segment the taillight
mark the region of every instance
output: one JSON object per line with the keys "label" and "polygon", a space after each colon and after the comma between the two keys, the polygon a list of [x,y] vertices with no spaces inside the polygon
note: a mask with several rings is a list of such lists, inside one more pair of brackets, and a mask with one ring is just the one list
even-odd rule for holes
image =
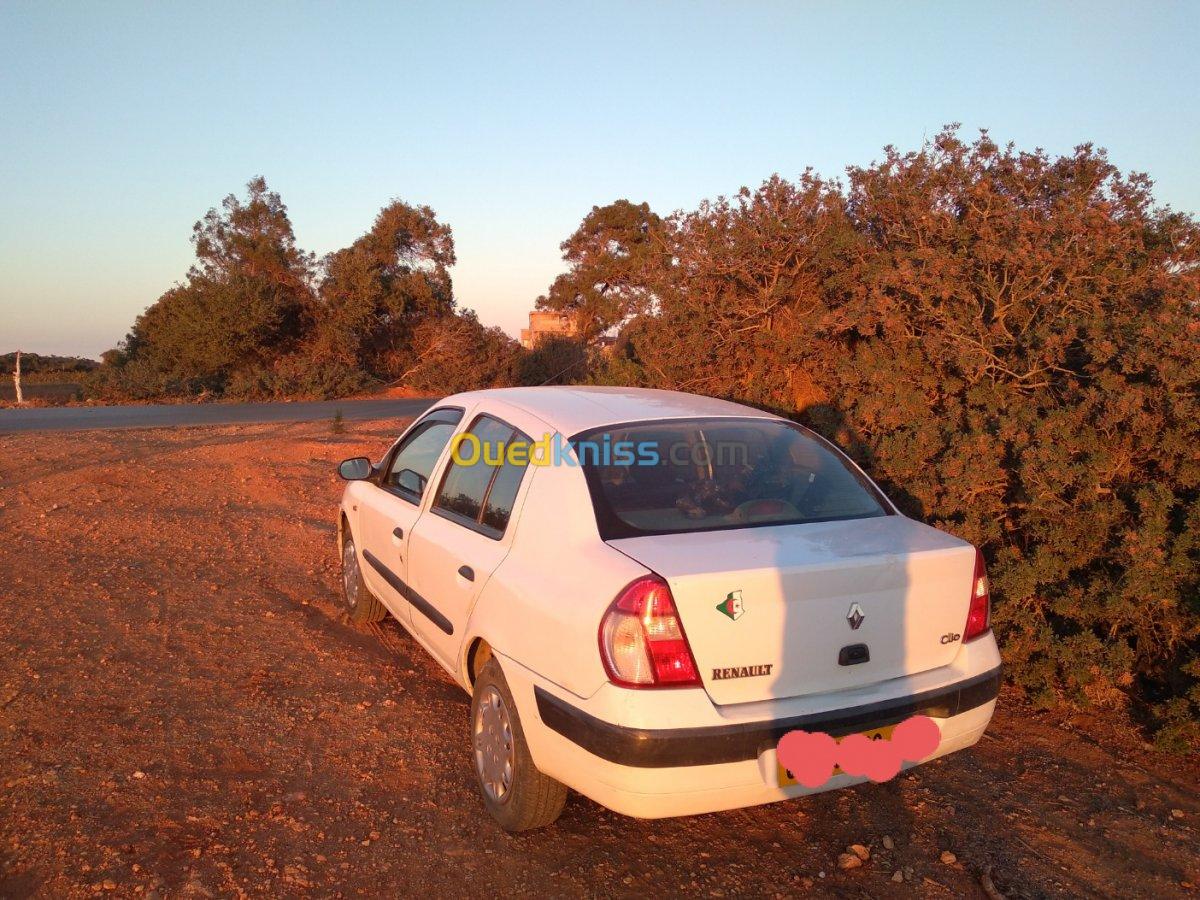
{"label": "taillight", "polygon": [[697,668],[679,618],[669,586],[660,576],[648,575],[634,581],[620,593],[602,619],[599,632],[600,652],[605,669],[612,682],[627,687],[671,686],[698,686],[700,682]]}
{"label": "taillight", "polygon": [[977,549],[973,576],[971,586],[970,606],[967,621],[964,629],[963,642],[968,641],[983,635],[988,631],[990,622],[990,594],[988,578],[982,553]]}

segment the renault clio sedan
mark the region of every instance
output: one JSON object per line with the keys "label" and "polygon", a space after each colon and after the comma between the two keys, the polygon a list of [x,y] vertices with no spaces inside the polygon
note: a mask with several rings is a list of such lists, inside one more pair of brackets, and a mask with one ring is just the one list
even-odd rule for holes
{"label": "renault clio sedan", "polygon": [[347,480],[337,528],[347,614],[360,623],[392,614],[472,698],[470,731],[463,750],[471,754],[483,804],[504,828],[515,832],[548,824],[560,814],[569,787],[622,814],[649,818],[694,814],[772,802],[868,780],[834,766],[823,785],[806,787],[778,762],[778,741],[793,731],[879,738],[912,716],[929,717],[939,726],[936,749],[913,765],[975,744],[992,718],[1001,659],[990,628],[988,587],[981,556],[971,544],[903,516],[874,483],[836,446],[793,422],[733,403],[683,393],[619,388],[543,387],[477,391],[447,397],[410,426],[376,465],[364,457],[344,461],[338,471]]}

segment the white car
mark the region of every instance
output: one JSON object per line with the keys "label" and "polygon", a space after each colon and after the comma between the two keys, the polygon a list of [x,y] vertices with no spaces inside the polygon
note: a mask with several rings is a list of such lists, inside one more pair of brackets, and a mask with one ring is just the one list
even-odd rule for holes
{"label": "white car", "polygon": [[650,818],[709,812],[770,802],[868,780],[835,767],[822,785],[807,788],[778,763],[776,746],[792,730],[885,738],[893,726],[913,716],[930,716],[941,731],[936,750],[909,765],[974,745],[991,719],[999,684],[1000,656],[989,625],[988,587],[981,556],[970,544],[903,516],[863,472],[831,443],[791,421],[733,403],[683,393],[620,388],[541,387],[488,390],[449,396],[412,424],[376,466],[364,457],[344,461],[339,471],[347,481],[338,526],[346,606],[354,621],[377,621],[389,611],[472,698],[471,750],[484,804],[504,828],[515,831],[549,824],[560,814],[568,786],[619,813]]}

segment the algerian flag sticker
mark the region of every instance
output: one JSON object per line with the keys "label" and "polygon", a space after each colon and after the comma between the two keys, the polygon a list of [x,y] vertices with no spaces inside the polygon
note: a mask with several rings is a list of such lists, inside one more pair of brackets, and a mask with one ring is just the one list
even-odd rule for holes
{"label": "algerian flag sticker", "polygon": [[717,610],[735,621],[741,617],[745,611],[742,596],[742,592],[740,590],[730,592],[725,600],[724,600],[716,606]]}

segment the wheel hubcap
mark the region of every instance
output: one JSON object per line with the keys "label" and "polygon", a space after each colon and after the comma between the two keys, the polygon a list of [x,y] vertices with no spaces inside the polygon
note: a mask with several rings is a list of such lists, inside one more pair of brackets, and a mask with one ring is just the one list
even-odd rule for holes
{"label": "wheel hubcap", "polygon": [[485,690],[478,705],[473,726],[476,768],[485,792],[494,802],[505,799],[512,785],[515,757],[510,717],[505,702],[496,688],[489,685]]}
{"label": "wheel hubcap", "polygon": [[344,592],[349,608],[355,608],[358,598],[359,570],[357,556],[352,540],[348,538],[344,542],[342,558]]}

